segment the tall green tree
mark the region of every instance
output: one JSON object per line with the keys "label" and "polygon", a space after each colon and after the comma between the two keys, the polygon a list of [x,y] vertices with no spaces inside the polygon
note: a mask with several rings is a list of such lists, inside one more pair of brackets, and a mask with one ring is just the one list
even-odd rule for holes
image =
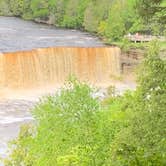
{"label": "tall green tree", "polygon": [[47,0],[33,0],[31,3],[31,8],[33,13],[33,17],[36,18],[48,19],[49,15],[49,11],[50,13],[49,8],[49,4]]}
{"label": "tall green tree", "polygon": [[148,19],[154,15],[155,13],[164,9],[165,8],[160,6],[160,4],[165,0],[137,0],[137,6],[136,6],[140,15],[141,16],[145,19],[147,20]]}
{"label": "tall green tree", "polygon": [[137,0],[137,3],[136,7],[139,15],[144,19],[145,23],[149,25],[147,28],[147,29],[151,29],[151,31],[155,34],[164,34],[163,32],[166,27],[166,1],[164,0]]}
{"label": "tall green tree", "polygon": [[108,17],[110,7],[112,3],[112,0],[111,1],[109,0],[103,0],[102,3],[98,0],[93,0],[95,1],[91,1],[88,5],[85,11],[84,20],[84,21],[83,25],[86,30],[93,32],[97,32],[101,21],[107,19]]}
{"label": "tall green tree", "polygon": [[126,128],[122,129],[118,134],[112,145],[110,160],[110,165],[115,165],[142,166],[150,165],[153,166],[162,166],[166,165],[166,159],[165,161],[166,151],[166,137],[165,139],[166,131],[166,85],[166,79],[165,75],[166,71],[166,61],[160,57],[158,44],[154,41],[150,46],[140,71],[139,82],[139,88],[137,89],[137,93],[135,102],[135,106],[132,108],[134,116],[131,118],[130,125]]}
{"label": "tall green tree", "polygon": [[22,16],[22,15],[24,11],[23,10],[24,0],[10,0],[9,3],[11,11],[12,12],[14,16]]}

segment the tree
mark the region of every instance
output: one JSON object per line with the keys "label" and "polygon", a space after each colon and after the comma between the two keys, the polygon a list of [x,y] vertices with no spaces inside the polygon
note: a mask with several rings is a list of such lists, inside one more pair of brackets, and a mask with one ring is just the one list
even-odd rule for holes
{"label": "tree", "polygon": [[84,13],[87,6],[89,2],[89,0],[79,0],[81,1],[75,0],[69,0],[69,1],[66,6],[64,15],[63,22],[62,21],[63,26],[71,28],[80,28],[78,29],[82,28],[84,17]]}
{"label": "tree", "polygon": [[147,30],[156,35],[164,35],[164,31],[166,23],[166,4],[165,0],[137,0],[136,8],[140,17],[144,20],[144,24],[148,25],[146,27]]}
{"label": "tree", "polygon": [[125,5],[120,2],[121,1],[115,2],[114,2],[111,7],[107,21],[106,21],[107,23],[105,31],[106,36],[108,37],[110,41],[115,41],[120,40],[123,36],[125,32],[125,21],[122,16],[123,5]]}
{"label": "tree", "polygon": [[14,16],[22,16],[23,12],[24,12],[23,9],[24,0],[10,0],[9,3],[11,11],[12,12]]}
{"label": "tree", "polygon": [[108,0],[103,0],[102,3],[98,0],[93,0],[95,1],[91,1],[87,7],[85,11],[84,17],[84,21],[83,25],[85,29],[91,32],[97,32],[101,21],[104,20],[106,20],[108,17],[110,7],[112,3],[112,1]]}
{"label": "tree", "polygon": [[41,18],[47,20],[49,16],[49,8],[48,1],[46,0],[32,0],[31,4],[31,8],[33,13],[33,17],[36,18]]}
{"label": "tree", "polygon": [[112,144],[110,165],[126,165],[130,166],[134,165],[136,166],[143,165],[149,165],[162,166],[166,165],[166,159],[165,161],[166,151],[166,137],[165,139],[166,131],[165,129],[166,127],[166,79],[165,75],[166,71],[166,61],[162,59],[159,55],[159,50],[157,42],[153,42],[148,51],[140,72],[139,83],[139,88],[137,89],[137,93],[135,102],[135,106],[133,108],[133,117],[131,118],[130,125],[120,131],[116,138]]}

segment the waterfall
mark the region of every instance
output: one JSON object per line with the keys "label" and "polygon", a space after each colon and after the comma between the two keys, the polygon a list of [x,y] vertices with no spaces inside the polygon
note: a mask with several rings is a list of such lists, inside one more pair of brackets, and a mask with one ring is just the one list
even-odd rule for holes
{"label": "waterfall", "polygon": [[78,79],[83,80],[96,85],[111,81],[110,80],[113,75],[120,76],[120,49],[116,47],[103,47],[91,48],[69,47],[56,47],[54,48],[46,48],[36,49],[29,51],[24,51],[9,53],[0,53],[0,88],[19,89],[38,88],[38,87],[62,85],[67,78],[71,75],[75,75]]}

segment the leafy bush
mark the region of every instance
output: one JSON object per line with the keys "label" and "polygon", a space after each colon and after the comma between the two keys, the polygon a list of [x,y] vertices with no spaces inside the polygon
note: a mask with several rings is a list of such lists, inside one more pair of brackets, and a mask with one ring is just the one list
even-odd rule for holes
{"label": "leafy bush", "polygon": [[[126,0],[128,1],[120,0],[115,1],[113,0],[102,0],[102,2],[99,0],[42,0],[0,0],[0,14],[5,15],[11,15],[23,17],[25,19],[33,19],[47,22],[54,25],[62,27],[72,28],[83,29],[87,31],[95,33],[103,37],[107,43],[111,43],[117,41],[121,41],[124,35],[128,33],[142,32],[143,33],[147,32],[156,35],[165,35],[165,11],[156,9],[152,6],[157,2],[148,2],[148,3],[143,0],[140,1],[136,0]],[[160,0],[156,7],[160,9],[164,9],[164,1]],[[145,21],[149,20],[149,22]],[[151,17],[151,19],[148,18]]]}
{"label": "leafy bush", "polygon": [[3,1],[5,0],[0,0],[0,15],[4,15],[8,16],[12,15],[11,11],[10,10],[9,4],[9,0]]}
{"label": "leafy bush", "polygon": [[86,10],[85,9],[84,21],[83,25],[86,31],[87,30],[91,32],[96,32],[97,30],[97,29],[99,22],[98,17],[100,16],[95,12],[97,11],[97,7],[95,3],[93,1],[90,3],[89,4]]}
{"label": "leafy bush", "polygon": [[36,125],[33,127],[24,127],[19,136],[14,143],[12,147],[13,150],[8,160],[6,160],[6,165],[26,165],[43,166],[47,165],[51,166],[55,165],[59,166],[66,165],[64,166],[74,165],[89,166],[87,165],[96,166],[100,166],[105,164],[109,154],[110,146],[115,134],[126,121],[124,120],[128,118],[128,116],[125,112],[120,110],[116,112],[119,108],[119,107],[112,112],[106,109],[105,111],[101,111],[98,100],[92,97],[93,90],[83,83],[74,80],[68,84],[60,93],[55,96],[49,96],[41,100],[41,101],[36,107],[33,113],[36,120]]}
{"label": "leafy bush", "polygon": [[49,15],[49,8],[48,1],[42,0],[33,0],[31,3],[31,8],[33,13],[33,17],[36,18],[48,19]]}
{"label": "leafy bush", "polygon": [[[113,4],[109,13],[109,15],[107,21],[107,25],[105,31],[105,33],[107,37],[110,41],[116,41],[121,39],[124,34],[125,30],[125,26],[124,21],[121,15],[122,6],[121,6],[120,2],[117,2]],[[115,12],[118,11],[120,12]]]}
{"label": "leafy bush", "polygon": [[21,16],[22,15],[24,11],[23,10],[23,6],[24,0],[10,0],[9,3],[11,12],[12,12],[14,16]]}
{"label": "leafy bush", "polygon": [[64,16],[62,24],[64,27],[75,28],[82,28],[83,21],[84,17],[84,12],[86,8],[89,1],[90,0],[81,0],[79,1],[75,0],[71,0],[67,3]]}
{"label": "leafy bush", "polygon": [[166,79],[165,75],[166,71],[166,61],[162,60],[159,56],[158,47],[155,41],[150,47],[146,58],[143,64],[143,68],[141,68],[140,79],[140,86],[137,90],[138,95],[136,100],[135,107],[133,107],[133,111],[135,114],[133,118],[131,118],[129,125],[126,129],[122,129],[116,136],[112,145],[110,152],[110,156],[109,160],[110,164],[115,165],[147,165],[164,166],[166,163],[165,157],[166,155],[166,137],[165,139],[166,132],[165,127],[166,129],[166,108],[165,110],[166,104]]}
{"label": "leafy bush", "polygon": [[33,0],[24,0],[23,3],[23,12],[22,17],[27,20],[32,20],[33,18],[33,13],[31,7],[31,1]]}
{"label": "leafy bush", "polygon": [[101,1],[97,0],[95,1],[91,1],[88,5],[85,11],[84,17],[84,21],[83,25],[86,30],[92,32],[97,32],[99,26],[101,21],[105,20],[108,16],[109,11],[111,4],[109,0],[103,0],[101,4]]}

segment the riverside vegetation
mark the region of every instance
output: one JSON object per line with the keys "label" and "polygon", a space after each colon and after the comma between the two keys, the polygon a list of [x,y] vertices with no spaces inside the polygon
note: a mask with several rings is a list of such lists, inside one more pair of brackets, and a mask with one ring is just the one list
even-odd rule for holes
{"label": "riverside vegetation", "polygon": [[85,84],[73,79],[68,82],[61,92],[55,95],[46,97],[41,100],[33,111],[33,115],[35,120],[34,124],[28,124],[23,126],[17,139],[12,142],[10,146],[10,155],[5,161],[6,166],[56,166],[148,166],[166,166],[166,107],[166,61],[159,56],[159,45],[154,41],[150,46],[145,58],[140,68],[138,76],[138,88],[134,91],[128,91],[120,96],[114,95],[114,91],[111,87],[110,94],[104,101],[99,101],[98,98],[93,97],[94,89]]}
{"label": "riverside vegetation", "polygon": [[124,35],[128,33],[134,33],[139,32],[143,34],[164,35],[166,34],[166,9],[166,1],[164,0],[101,0],[82,0],[0,0],[0,15],[16,16],[21,17],[25,19],[42,21],[43,22],[50,23],[59,27],[71,28],[82,29],[98,35],[105,40],[106,43],[111,43],[119,41],[122,41]]}
{"label": "riverside vegetation", "polygon": [[[7,166],[85,166],[166,166],[166,108],[166,62],[162,56],[159,56],[159,48],[158,43],[154,42],[149,46],[149,49],[141,66],[138,78],[138,86],[136,91],[128,91],[120,96],[114,95],[114,90],[110,87],[110,95],[102,101],[97,98],[93,97],[94,89],[72,78],[61,91],[61,93],[43,98],[32,112],[35,120],[32,124],[23,125],[18,138],[11,142],[9,157],[3,162]],[[53,24],[59,27],[82,29],[98,35],[104,39],[108,43],[123,41],[123,36],[128,33],[134,33],[139,32],[147,34],[160,35],[165,35],[165,20],[165,10],[166,0],[102,0],[102,4],[100,0],[0,0],[0,14],[8,16],[17,16],[26,19],[40,21]]]}

